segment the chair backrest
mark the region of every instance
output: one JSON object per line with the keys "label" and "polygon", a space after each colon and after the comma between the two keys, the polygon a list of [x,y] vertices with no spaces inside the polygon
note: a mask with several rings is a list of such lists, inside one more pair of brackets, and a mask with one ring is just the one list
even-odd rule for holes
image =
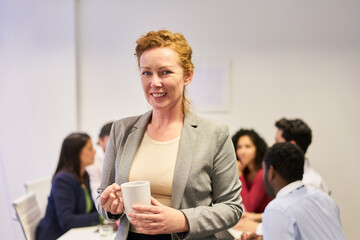
{"label": "chair backrest", "polygon": [[35,240],[35,235],[37,226],[42,218],[40,209],[38,204],[36,200],[35,193],[31,192],[20,197],[13,202],[13,206],[16,212],[17,219],[20,223],[25,236],[27,240]]}
{"label": "chair backrest", "polygon": [[42,218],[45,214],[48,201],[48,196],[50,195],[51,185],[51,178],[41,178],[43,179],[38,179],[25,182],[25,186],[27,193],[34,192],[36,199],[41,211]]}

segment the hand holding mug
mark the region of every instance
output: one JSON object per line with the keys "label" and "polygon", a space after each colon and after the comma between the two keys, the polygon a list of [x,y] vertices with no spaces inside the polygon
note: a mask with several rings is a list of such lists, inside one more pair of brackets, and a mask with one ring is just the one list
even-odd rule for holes
{"label": "hand holding mug", "polygon": [[151,197],[151,205],[145,205],[135,204],[132,208],[136,211],[131,211],[129,214],[131,218],[130,222],[133,224],[140,233],[153,235],[154,234],[166,234],[180,232],[185,232],[189,231],[189,227],[188,222],[184,213],[179,210],[169,207],[165,206],[155,199],[156,198]]}
{"label": "hand holding mug", "polygon": [[101,193],[99,201],[100,205],[101,206],[108,212],[109,212],[114,215],[122,214],[124,211],[124,205],[123,200],[120,193],[118,192],[122,189],[121,188],[117,183],[112,183],[114,184],[110,185]]}

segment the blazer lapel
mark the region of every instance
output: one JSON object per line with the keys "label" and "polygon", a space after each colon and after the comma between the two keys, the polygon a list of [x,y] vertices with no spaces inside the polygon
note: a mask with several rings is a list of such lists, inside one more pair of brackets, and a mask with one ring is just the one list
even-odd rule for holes
{"label": "blazer lapel", "polygon": [[174,173],[172,190],[171,205],[174,208],[179,210],[181,202],[184,193],[192,162],[194,153],[194,149],[198,133],[198,128],[197,130],[198,122],[195,114],[191,112],[185,113],[184,125],[182,130],[175,169]]}
{"label": "blazer lapel", "polygon": [[148,112],[144,114],[140,117],[138,121],[133,127],[128,137],[124,147],[124,150],[120,159],[122,159],[121,164],[119,164],[118,169],[120,178],[119,179],[119,184],[130,181],[129,180],[129,174],[130,168],[136,152],[139,146],[142,139],[148,122],[152,114],[152,111],[148,111]]}

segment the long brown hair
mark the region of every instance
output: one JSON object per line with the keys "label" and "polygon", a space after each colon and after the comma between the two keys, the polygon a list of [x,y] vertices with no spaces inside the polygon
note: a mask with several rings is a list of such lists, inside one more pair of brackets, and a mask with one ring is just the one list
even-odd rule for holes
{"label": "long brown hair", "polygon": [[81,176],[80,169],[81,171],[80,153],[83,148],[86,144],[90,138],[88,134],[84,133],[72,133],[63,140],[62,146],[58,163],[56,170],[53,176],[53,180],[59,172],[68,172],[73,173],[80,182],[83,184],[88,177],[86,171],[84,176]]}
{"label": "long brown hair", "polygon": [[[265,141],[255,130],[251,129],[241,129],[235,133],[232,137],[232,140],[236,153],[238,140],[243,136],[248,136],[251,140],[254,145],[255,145],[256,151],[254,162],[255,164],[256,170],[258,170],[262,168],[262,161],[268,147]],[[237,159],[238,159],[237,153],[236,155]]]}

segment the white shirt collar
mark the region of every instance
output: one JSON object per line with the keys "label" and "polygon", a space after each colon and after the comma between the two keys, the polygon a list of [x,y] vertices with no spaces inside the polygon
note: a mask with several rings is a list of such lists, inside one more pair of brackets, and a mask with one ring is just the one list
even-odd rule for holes
{"label": "white shirt collar", "polygon": [[285,186],[286,187],[281,188],[279,192],[277,193],[276,197],[280,197],[286,195],[292,191],[304,185],[302,181],[301,180],[297,180],[297,181],[292,182]]}

